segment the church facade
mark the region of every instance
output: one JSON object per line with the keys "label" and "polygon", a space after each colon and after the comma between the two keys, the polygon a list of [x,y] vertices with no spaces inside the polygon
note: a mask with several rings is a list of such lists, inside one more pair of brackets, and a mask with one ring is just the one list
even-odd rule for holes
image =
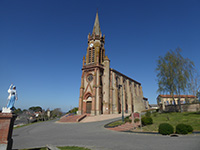
{"label": "church facade", "polygon": [[86,54],[83,58],[82,71],[80,92],[79,103],[79,107],[78,114],[88,114],[92,115],[111,114],[118,114],[122,112],[123,109],[125,113],[140,112],[148,108],[148,99],[143,97],[143,93],[141,83],[138,82],[115,70],[110,67],[110,62],[109,58],[105,54],[105,50],[104,46],[105,40],[105,35],[102,35],[100,28],[98,13],[97,11],[94,25],[92,34],[89,33],[88,38],[88,45]]}

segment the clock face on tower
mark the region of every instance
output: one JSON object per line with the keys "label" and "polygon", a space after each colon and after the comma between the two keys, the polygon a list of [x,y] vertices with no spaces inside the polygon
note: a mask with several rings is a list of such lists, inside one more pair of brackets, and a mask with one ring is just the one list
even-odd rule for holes
{"label": "clock face on tower", "polygon": [[90,47],[93,47],[93,43],[92,44],[91,42]]}
{"label": "clock face on tower", "polygon": [[93,80],[93,76],[94,75],[90,74],[87,76],[87,80],[90,82]]}

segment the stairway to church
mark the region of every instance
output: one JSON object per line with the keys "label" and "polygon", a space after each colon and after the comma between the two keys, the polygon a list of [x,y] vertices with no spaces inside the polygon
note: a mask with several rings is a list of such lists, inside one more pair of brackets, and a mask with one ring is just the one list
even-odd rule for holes
{"label": "stairway to church", "polygon": [[[90,116],[89,114],[77,115],[72,114],[68,114],[62,117],[61,118],[58,122],[83,122],[81,123],[89,122],[93,122],[107,120],[116,118],[120,118],[121,116],[121,114],[110,114],[100,115]],[[124,114],[125,117],[129,115],[130,114]]]}
{"label": "stairway to church", "polygon": [[68,114],[60,118],[59,122],[79,122],[87,116],[88,115],[83,114],[85,115],[76,115],[72,114]]}

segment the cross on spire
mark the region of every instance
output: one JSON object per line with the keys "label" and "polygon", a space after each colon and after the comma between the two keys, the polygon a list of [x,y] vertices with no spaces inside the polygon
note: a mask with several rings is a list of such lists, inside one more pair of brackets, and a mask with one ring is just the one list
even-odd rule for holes
{"label": "cross on spire", "polygon": [[99,35],[101,35],[100,24],[99,23],[98,10],[96,13],[96,16],[94,25],[92,34]]}

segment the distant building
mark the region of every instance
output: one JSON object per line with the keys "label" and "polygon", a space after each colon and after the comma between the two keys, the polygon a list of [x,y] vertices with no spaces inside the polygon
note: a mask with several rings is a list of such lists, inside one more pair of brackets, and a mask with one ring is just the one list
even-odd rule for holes
{"label": "distant building", "polygon": [[[157,98],[157,103],[159,107],[162,107],[162,110],[165,110],[165,106],[169,105],[173,105],[174,103],[173,99],[171,95],[159,95]],[[180,102],[181,104],[190,103],[194,102],[197,98],[195,97],[197,96],[191,95],[180,95]],[[178,100],[179,96],[178,95],[174,95],[175,103],[177,106],[178,104]]]}
{"label": "distant building", "polygon": [[[80,92],[79,103],[79,107],[78,114],[85,114],[85,113],[93,115],[108,114],[116,114],[121,113],[123,108],[125,113],[131,113],[132,111],[139,112],[143,110],[148,108],[148,99],[143,97],[143,93],[141,84],[135,80],[111,68],[110,67],[110,62],[109,58],[105,54],[105,50],[104,46],[105,42],[105,35],[102,35],[99,22],[98,13],[96,13],[96,16],[92,34],[89,33],[88,38],[88,45],[86,55],[86,57],[83,57],[82,71]],[[123,88],[123,93],[121,92]],[[121,102],[123,98],[123,103]]]}
{"label": "distant building", "polygon": [[160,107],[156,104],[149,104],[149,108],[151,109],[155,109],[158,110],[159,108]]}

